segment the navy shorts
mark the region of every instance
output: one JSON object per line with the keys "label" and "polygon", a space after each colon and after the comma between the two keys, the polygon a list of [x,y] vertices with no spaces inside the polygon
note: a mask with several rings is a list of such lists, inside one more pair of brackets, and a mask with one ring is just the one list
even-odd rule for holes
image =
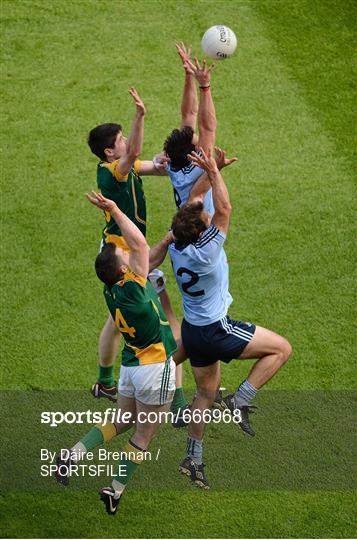
{"label": "navy shorts", "polygon": [[246,346],[253,337],[256,327],[255,325],[245,322],[233,320],[227,316],[220,320],[207,326],[196,326],[189,323],[183,318],[181,330],[183,346],[193,367],[204,367],[212,364],[219,360],[228,363],[232,360],[239,358]]}

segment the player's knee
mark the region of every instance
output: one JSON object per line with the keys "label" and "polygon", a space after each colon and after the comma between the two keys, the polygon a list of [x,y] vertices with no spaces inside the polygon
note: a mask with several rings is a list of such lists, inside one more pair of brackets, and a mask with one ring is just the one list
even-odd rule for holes
{"label": "player's knee", "polygon": [[217,393],[217,385],[210,383],[203,385],[199,387],[198,392],[201,397],[206,400],[213,403]]}
{"label": "player's knee", "polygon": [[278,352],[279,360],[281,365],[285,364],[288,360],[292,353],[292,347],[288,340],[282,337],[279,346],[279,354]]}

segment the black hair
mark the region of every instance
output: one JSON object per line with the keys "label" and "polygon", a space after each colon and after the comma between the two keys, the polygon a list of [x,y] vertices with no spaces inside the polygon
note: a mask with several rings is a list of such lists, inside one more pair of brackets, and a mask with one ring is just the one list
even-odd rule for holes
{"label": "black hair", "polygon": [[194,132],[192,128],[188,126],[178,129],[174,129],[164,142],[164,150],[170,159],[172,168],[178,170],[186,166],[190,163],[186,156],[195,150],[195,146],[192,142]]}
{"label": "black hair", "polygon": [[107,148],[114,148],[116,138],[118,134],[122,129],[121,125],[113,123],[105,123],[107,124],[102,124],[92,129],[89,134],[87,141],[92,153],[98,157],[103,161],[107,160],[104,150]]}
{"label": "black hair", "polygon": [[116,245],[113,243],[107,243],[97,257],[95,261],[95,268],[97,277],[109,287],[111,287],[121,279],[122,275],[119,269],[120,264],[117,256],[115,253]]}

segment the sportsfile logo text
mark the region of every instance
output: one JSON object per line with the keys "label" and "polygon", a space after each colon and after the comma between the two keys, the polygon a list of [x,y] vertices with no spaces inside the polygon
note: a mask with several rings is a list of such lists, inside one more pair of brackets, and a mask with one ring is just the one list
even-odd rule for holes
{"label": "sportsfile logo text", "polygon": [[[147,422],[152,423],[171,423],[176,421],[181,412],[174,413],[170,411],[162,411],[158,412],[152,411],[148,413],[142,411],[137,414],[133,420],[131,412],[127,411],[122,412],[121,409],[108,408],[104,411],[69,411],[65,412],[59,411],[45,411],[41,412],[41,424],[47,424],[51,427],[57,427],[61,424],[99,424],[104,425],[108,423],[116,423],[131,424]],[[204,422],[205,423],[222,423],[220,422],[228,423],[233,422],[237,424],[241,423],[241,412],[238,408],[233,413],[227,409],[223,410],[218,409],[194,410],[186,409],[183,414],[182,417],[187,424],[191,422],[198,423]]]}

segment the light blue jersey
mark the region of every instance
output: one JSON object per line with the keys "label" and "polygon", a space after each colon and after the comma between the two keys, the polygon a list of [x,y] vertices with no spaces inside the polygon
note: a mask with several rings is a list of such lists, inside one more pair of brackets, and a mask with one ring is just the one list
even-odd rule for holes
{"label": "light blue jersey", "polygon": [[[167,169],[174,191],[174,195],[176,206],[179,208],[187,202],[189,195],[194,184],[197,180],[205,171],[192,163],[187,166],[177,171],[171,169],[170,164],[168,165]],[[210,189],[205,196],[203,202],[205,211],[209,213],[211,217],[214,215],[214,207],[212,193],[212,189]]]}
{"label": "light blue jersey", "polygon": [[217,229],[214,225],[210,225],[208,229],[202,234],[196,242],[181,248],[173,243],[169,244],[169,251],[175,276],[183,299],[184,319],[195,326],[204,326],[218,321],[225,317],[232,301],[232,297],[229,292],[229,275],[227,259],[223,246],[226,237],[225,233]]}

